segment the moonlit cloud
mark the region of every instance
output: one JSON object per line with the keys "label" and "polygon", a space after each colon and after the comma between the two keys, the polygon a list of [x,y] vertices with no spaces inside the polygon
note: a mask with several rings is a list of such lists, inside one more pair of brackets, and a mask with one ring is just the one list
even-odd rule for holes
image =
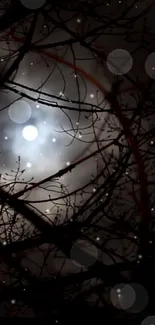
{"label": "moonlit cloud", "polygon": [[[85,118],[86,113],[81,113],[79,119],[79,113],[74,111],[63,111],[57,105],[75,106],[77,109],[78,105],[74,105],[70,102],[63,102],[64,99],[74,100],[78,100],[76,79],[73,71],[63,65],[63,72],[67,81],[67,86],[65,90],[64,85],[64,81],[58,69],[53,71],[49,79],[47,78],[49,74],[49,70],[53,69],[53,63],[49,62],[49,67],[46,66],[43,60],[40,65],[40,54],[28,53],[24,58],[21,63],[14,82],[22,84],[32,89],[41,87],[44,80],[48,80],[41,90],[52,95],[58,96],[58,99],[52,101],[54,106],[41,104],[36,94],[28,90],[24,90],[27,95],[34,97],[34,101],[28,100],[24,98],[20,99],[20,93],[18,96],[11,92],[6,96],[4,106],[9,103],[11,108],[13,102],[18,103],[13,106],[13,113],[17,122],[10,118],[7,110],[3,112],[5,120],[5,133],[3,133],[3,137],[5,144],[5,149],[9,151],[8,161],[4,160],[5,165],[4,170],[7,174],[12,169],[16,169],[16,160],[19,155],[21,159],[21,168],[25,169],[24,175],[24,179],[29,180],[32,176],[37,181],[55,173],[61,169],[69,165],[80,157],[90,153],[90,150],[96,149],[94,141],[93,129],[88,129],[88,132],[81,132],[76,129],[90,127],[91,121]],[[76,173],[69,173],[60,178],[60,182],[68,186],[68,190],[73,190],[90,180],[91,174],[95,167],[96,163],[92,158],[89,163],[78,167]],[[87,82],[87,96],[86,101],[95,104],[97,100],[96,93],[96,88]],[[29,199],[47,199],[48,191],[44,191],[37,189],[29,195]],[[89,72],[93,63],[80,61],[79,65]],[[23,109],[23,116],[20,108],[23,103],[23,107],[30,108],[31,114],[27,114]],[[96,127],[100,127],[107,113],[102,112],[101,119]],[[39,209],[44,212],[47,208],[46,204],[40,204]],[[84,95],[83,82],[80,86],[80,91],[82,98]],[[103,101],[103,96],[98,93],[98,99]],[[88,56],[88,51],[84,50],[82,54]],[[102,73],[104,81],[108,86],[108,82]],[[50,98],[45,97],[48,104]],[[21,185],[18,185],[18,191]]]}

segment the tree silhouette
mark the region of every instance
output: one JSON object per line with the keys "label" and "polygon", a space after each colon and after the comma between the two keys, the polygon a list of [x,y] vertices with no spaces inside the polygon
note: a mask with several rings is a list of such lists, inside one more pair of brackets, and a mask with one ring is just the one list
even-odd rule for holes
{"label": "tree silhouette", "polygon": [[[147,317],[154,314],[154,251],[154,173],[155,145],[154,118],[154,64],[155,58],[153,46],[154,39],[153,14],[155,8],[154,1],[95,1],[47,1],[38,7],[31,1],[35,8],[30,7],[30,1],[16,1],[1,2],[0,28],[1,32],[0,84],[1,94],[1,114],[6,113],[11,105],[23,100],[34,107],[34,115],[42,106],[42,111],[55,112],[60,128],[57,134],[69,140],[66,151],[70,161],[48,169],[49,174],[46,173],[47,165],[38,160],[39,172],[31,178],[22,164],[22,157],[18,156],[16,168],[12,169],[12,162],[1,171],[0,195],[1,203],[0,238],[1,252],[0,317],[32,317],[38,319],[50,318],[54,323],[92,321],[103,322],[106,316],[107,321],[150,324]],[[6,135],[4,140],[4,128],[8,128],[2,116],[1,129],[1,154],[7,155]],[[51,137],[48,146],[48,151],[52,150]],[[8,98],[3,106],[3,95]],[[47,127],[52,128],[50,118]],[[59,81],[62,91],[58,93]],[[36,69],[27,73],[30,67]]]}

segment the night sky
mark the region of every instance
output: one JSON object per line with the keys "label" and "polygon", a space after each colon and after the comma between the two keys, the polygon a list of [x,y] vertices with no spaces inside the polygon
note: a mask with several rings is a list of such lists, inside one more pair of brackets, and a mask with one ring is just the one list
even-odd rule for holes
{"label": "night sky", "polygon": [[[152,225],[154,221],[154,120],[154,82],[155,78],[154,23],[155,6],[153,1],[116,1],[102,2],[81,1],[77,3],[58,1],[58,3],[42,0],[18,0],[8,2],[0,1],[0,39],[1,43],[0,56],[0,160],[1,188],[12,195],[23,190],[20,200],[51,225],[74,224],[75,219],[86,224],[81,231],[86,236],[76,242],[74,237],[69,257],[65,257],[65,250],[57,250],[46,240],[39,246],[30,247],[21,253],[12,251],[12,258],[17,259],[21,269],[28,273],[28,277],[22,273],[22,288],[32,294],[30,276],[41,280],[56,277],[59,272],[64,276],[87,269],[98,261],[107,265],[119,262],[141,260],[143,255],[138,246],[142,237],[136,226],[147,212],[152,218]],[[35,225],[20,214],[15,215],[13,207],[3,203],[1,198],[1,232],[0,239],[1,245],[6,247],[41,233],[41,229],[35,229]],[[114,293],[121,288],[117,283],[111,298],[112,305],[119,309],[130,308],[135,295],[148,295],[136,286],[125,289],[121,308]],[[10,264],[2,261],[0,281],[8,288],[10,284],[16,287],[17,270],[10,271]],[[35,184],[74,164],[78,164],[72,169],[67,171],[47,182],[43,182],[39,187]],[[24,316],[40,315],[38,309],[24,301],[26,309]],[[90,228],[87,219],[92,221],[91,215],[96,217],[96,226],[105,227],[106,231]],[[113,91],[112,87],[118,79],[122,81],[114,97],[107,94]],[[1,303],[0,316],[8,316],[3,303]],[[16,297],[11,295],[11,305],[16,307]],[[14,8],[17,15],[9,14],[9,8]],[[90,248],[86,247],[86,254],[82,249],[88,240]],[[96,296],[90,295],[90,301],[96,301]],[[90,280],[92,286],[98,284],[94,279]],[[149,243],[153,243],[152,233],[149,237]],[[145,173],[146,173],[149,186],[145,184]],[[117,107],[118,102],[121,108],[122,116]],[[149,201],[144,196],[148,192]],[[19,304],[24,302],[20,296]],[[34,185],[35,189],[27,189]],[[147,302],[140,309],[144,309]],[[86,283],[87,288],[91,285]],[[89,159],[84,158],[90,155]]]}

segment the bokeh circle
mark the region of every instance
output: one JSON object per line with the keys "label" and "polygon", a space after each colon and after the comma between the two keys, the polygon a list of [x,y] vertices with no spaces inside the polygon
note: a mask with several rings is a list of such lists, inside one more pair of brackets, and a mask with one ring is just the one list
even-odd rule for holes
{"label": "bokeh circle", "polygon": [[117,49],[115,50],[114,50],[110,53],[109,54],[107,58],[107,66],[108,68],[113,74],[118,75],[123,75],[127,73],[131,70],[133,64],[133,60],[132,57],[129,52],[123,49]]}
{"label": "bokeh circle", "polygon": [[150,78],[155,79],[155,52],[154,52],[150,54],[147,58],[145,62],[145,68],[146,72]]}
{"label": "bokeh circle", "polygon": [[132,287],[128,284],[121,283],[121,284],[114,286],[111,290],[110,295],[110,299],[115,308],[126,310],[130,308],[134,303],[136,298],[135,292]]}
{"label": "bokeh circle", "polygon": [[153,316],[149,316],[144,319],[141,324],[142,325],[155,325],[155,316],[151,315]]}
{"label": "bokeh circle", "polygon": [[88,267],[94,264],[96,261],[98,257],[98,251],[95,245],[94,245],[87,241],[83,240],[77,240],[73,245],[70,252],[70,257],[75,265],[79,267]]}
{"label": "bokeh circle", "polygon": [[147,307],[149,299],[148,293],[146,289],[140,284],[136,283],[132,283],[130,284],[135,292],[136,296],[136,297],[135,301],[131,307],[132,308],[129,308],[128,312],[133,313],[139,313],[145,309]]}
{"label": "bokeh circle", "polygon": [[10,119],[14,122],[20,124],[27,122],[30,119],[31,115],[31,106],[26,102],[22,100],[18,100],[20,101],[15,102],[9,106],[8,113]]}
{"label": "bokeh circle", "polygon": [[111,290],[110,294],[110,298],[111,302],[115,308],[122,309],[127,311],[131,313],[138,313],[145,309],[148,303],[148,294],[145,288],[141,285],[137,283],[133,283],[127,284],[122,283],[114,286]]}
{"label": "bokeh circle", "polygon": [[46,2],[46,0],[20,0],[22,5],[28,9],[33,10],[41,8]]}

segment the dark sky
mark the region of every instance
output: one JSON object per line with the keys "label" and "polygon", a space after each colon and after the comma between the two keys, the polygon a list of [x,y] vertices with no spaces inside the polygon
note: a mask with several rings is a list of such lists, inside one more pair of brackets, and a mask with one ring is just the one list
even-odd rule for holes
{"label": "dark sky", "polygon": [[[141,12],[149,7],[151,1],[144,1],[134,2],[126,17],[126,23],[121,17],[114,29],[112,24],[99,34],[92,33],[86,40],[94,48],[94,53],[79,42],[74,42],[71,46],[67,44],[52,47],[48,45],[73,38],[77,35],[83,35],[105,23],[107,19],[115,19],[121,16],[129,3],[128,1],[118,1],[108,2],[98,9],[94,7],[95,3],[91,5],[90,15],[74,8],[73,12],[61,9],[65,4],[61,4],[59,10],[51,10],[51,5],[41,0],[36,1],[21,0],[22,4],[35,11],[40,7],[32,40],[31,51],[25,54],[17,69],[10,77],[0,95],[0,147],[1,157],[0,168],[2,184],[11,182],[15,171],[19,166],[17,162],[20,155],[20,170],[25,170],[17,180],[13,192],[24,188],[25,184],[33,178],[33,182],[39,181],[53,174],[96,150],[98,145],[107,144],[117,137],[120,131],[120,123],[115,115],[109,114],[110,107],[99,87],[100,83],[107,92],[117,75],[122,81],[122,89],[132,88],[132,94],[124,92],[121,97],[123,107],[136,109],[138,98],[133,84],[140,80],[140,84],[146,84],[155,78],[154,72],[155,56],[153,47],[154,37],[152,22],[155,18],[151,9],[145,21]],[[23,197],[27,200],[32,201],[32,205],[52,221],[57,214],[62,222],[65,217],[70,218],[89,196],[96,192],[97,187],[106,180],[105,175],[99,183],[90,184],[83,196],[71,196],[69,205],[67,200],[60,199],[53,202],[48,201],[50,195],[52,199],[68,193],[83,186],[93,178],[103,168],[104,160],[108,161],[113,154],[113,163],[119,157],[119,150],[116,145],[112,145],[104,151],[104,159],[98,154],[80,165],[73,171],[45,185],[45,188],[38,188]],[[11,28],[1,32],[0,70],[3,77],[17,57],[20,48],[23,44],[24,36],[28,31],[31,25],[33,17],[33,11],[26,18],[13,24]],[[61,268],[63,257],[58,258],[56,265],[53,261],[53,252],[49,254],[46,267],[40,272],[40,268],[43,263],[44,254],[49,251],[49,245],[43,245],[41,249],[35,249],[27,252],[22,258],[22,267],[27,269],[41,277],[48,277],[52,272],[56,272]],[[121,198],[113,197],[112,206],[114,217],[122,213],[132,212],[137,213],[136,220],[140,218],[137,211],[132,210],[133,200],[129,199],[129,192],[131,188],[128,175],[136,179],[136,171],[135,167],[124,170],[120,183],[123,179]],[[114,239],[109,239],[109,247],[117,246],[117,254],[124,254],[127,248],[125,242],[123,245]],[[63,268],[65,274],[70,271],[77,272],[79,266],[68,259]],[[141,126],[144,133],[148,131],[154,122],[144,117]],[[23,129],[30,126],[25,136],[32,140],[32,130],[38,133],[36,139],[28,142],[22,135]],[[141,150],[146,150],[150,144],[151,138],[147,138],[146,142],[140,145]],[[97,59],[95,50],[105,53],[106,60]],[[20,219],[17,223],[15,235],[20,238]],[[102,257],[107,264],[111,263],[111,257],[103,253]],[[33,230],[27,221],[26,228],[27,234],[31,234]],[[94,249],[92,255],[93,263],[98,257],[98,252]],[[114,164],[109,164],[109,174],[115,173]],[[91,114],[90,110],[96,106],[99,112]],[[8,216],[5,210],[3,216],[4,221],[8,222]],[[136,133],[136,119],[132,126],[132,130]],[[147,176],[153,180],[150,169]],[[105,217],[107,225],[112,222]],[[2,1],[1,17],[4,13]],[[4,233],[2,237],[3,241],[7,240]],[[109,195],[108,191],[100,201]],[[144,35],[143,31],[146,23],[147,27]],[[79,107],[85,111],[79,113]],[[47,201],[38,203],[39,199]],[[5,276],[6,283],[10,280]],[[122,138],[122,144],[127,141]],[[127,22],[132,18],[131,24]],[[127,117],[131,117],[130,111]],[[137,182],[135,189],[139,187]],[[77,249],[73,250],[73,256]],[[132,156],[130,162],[134,161]]]}

